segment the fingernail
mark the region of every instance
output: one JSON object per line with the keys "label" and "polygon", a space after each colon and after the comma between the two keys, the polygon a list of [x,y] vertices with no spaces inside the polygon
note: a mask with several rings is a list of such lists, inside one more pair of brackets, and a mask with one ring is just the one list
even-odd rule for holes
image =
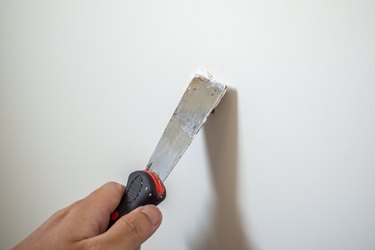
{"label": "fingernail", "polygon": [[140,208],[140,212],[144,213],[150,220],[153,226],[155,227],[160,225],[162,219],[162,215],[160,211],[156,206],[152,205],[147,205]]}

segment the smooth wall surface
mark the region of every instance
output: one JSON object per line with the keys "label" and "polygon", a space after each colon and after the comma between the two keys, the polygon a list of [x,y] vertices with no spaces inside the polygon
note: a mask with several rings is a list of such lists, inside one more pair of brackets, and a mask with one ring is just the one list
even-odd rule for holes
{"label": "smooth wall surface", "polygon": [[167,180],[168,198],[160,207],[165,217],[160,230],[143,246],[144,250],[161,249],[197,250],[212,249],[375,249],[375,98],[375,2],[350,0],[280,1],[44,1],[1,0],[0,5],[0,239],[0,249],[9,248],[29,234],[54,212],[85,196],[95,188],[108,181],[125,182],[130,171],[144,167],[195,70],[207,69],[219,80],[232,88]]}

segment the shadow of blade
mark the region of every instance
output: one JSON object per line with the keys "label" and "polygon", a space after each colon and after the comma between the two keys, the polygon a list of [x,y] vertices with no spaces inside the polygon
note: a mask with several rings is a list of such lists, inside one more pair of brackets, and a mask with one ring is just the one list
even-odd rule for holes
{"label": "shadow of blade", "polygon": [[207,215],[207,219],[211,216],[212,220],[208,227],[203,230],[205,232],[200,237],[198,241],[192,244],[194,250],[206,250],[210,249],[221,250],[227,250],[231,249],[242,250],[247,250],[251,249],[243,229],[237,202],[237,182],[238,160],[239,155],[238,146],[238,123],[237,100],[237,93],[234,89],[229,89],[220,104],[216,109],[215,113],[209,117],[207,122],[204,127],[204,131],[210,167],[214,189],[214,201],[211,215]]}

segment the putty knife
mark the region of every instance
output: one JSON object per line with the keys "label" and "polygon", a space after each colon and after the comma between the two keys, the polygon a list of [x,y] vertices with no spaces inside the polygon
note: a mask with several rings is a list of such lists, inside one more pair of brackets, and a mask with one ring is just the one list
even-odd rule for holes
{"label": "putty knife", "polygon": [[125,192],[117,208],[111,215],[108,228],[112,226],[119,218],[140,206],[151,204],[157,205],[165,199],[166,195],[166,190],[163,183],[167,177],[184,153],[206,120],[209,115],[218,104],[226,92],[227,86],[197,74],[191,81],[169,122],[150,159],[145,170],[135,171],[129,175]]}

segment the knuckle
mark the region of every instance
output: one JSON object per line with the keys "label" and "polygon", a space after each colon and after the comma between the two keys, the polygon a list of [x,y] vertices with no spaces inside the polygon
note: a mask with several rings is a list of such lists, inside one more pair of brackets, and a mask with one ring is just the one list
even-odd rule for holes
{"label": "knuckle", "polygon": [[86,198],[83,198],[83,199],[76,201],[70,205],[65,209],[67,209],[67,213],[69,213],[78,209],[85,203]]}
{"label": "knuckle", "polygon": [[59,210],[52,215],[51,219],[58,220],[64,218],[69,212],[69,210],[67,206],[66,208],[64,208],[60,210]]}
{"label": "knuckle", "polygon": [[85,242],[85,244],[81,245],[80,248],[82,250],[94,250],[105,249],[105,248],[101,243],[99,240],[94,239],[90,239],[90,240]]}

